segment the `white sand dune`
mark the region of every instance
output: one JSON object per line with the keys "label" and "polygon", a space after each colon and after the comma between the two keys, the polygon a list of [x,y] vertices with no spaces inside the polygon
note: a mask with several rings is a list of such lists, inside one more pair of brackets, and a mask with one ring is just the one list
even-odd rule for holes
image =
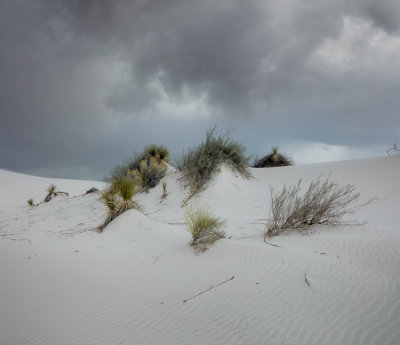
{"label": "white sand dune", "polygon": [[[101,233],[91,231],[104,221],[106,210],[96,195],[80,195],[90,188],[103,186],[102,182],[42,179],[0,170],[0,345],[139,344],[143,345],[212,344],[305,344],[309,345],[338,344],[400,344],[400,226],[397,218],[400,202],[400,157],[380,158],[269,169],[252,169],[253,179],[246,180],[224,168],[203,193],[191,199],[190,203],[208,205],[213,213],[225,219],[227,238],[219,241],[207,251],[196,255],[188,244],[190,237],[184,227],[182,202],[188,194],[177,180],[178,173],[171,167],[166,178],[168,194],[166,199],[161,201],[161,186],[136,197],[143,207],[144,213],[132,210],[121,215]],[[331,173],[331,179],[341,184],[354,184],[361,193],[360,203],[377,198],[352,216],[369,222],[361,226],[315,227],[305,233],[289,232],[270,240],[280,248],[263,243],[263,234],[270,201],[269,186],[279,190],[283,184],[294,184],[301,178],[305,185],[321,175]],[[26,206],[27,198],[43,199],[50,183],[71,194],[70,198],[58,198],[33,208]],[[233,276],[231,280],[196,297],[188,299]]]}

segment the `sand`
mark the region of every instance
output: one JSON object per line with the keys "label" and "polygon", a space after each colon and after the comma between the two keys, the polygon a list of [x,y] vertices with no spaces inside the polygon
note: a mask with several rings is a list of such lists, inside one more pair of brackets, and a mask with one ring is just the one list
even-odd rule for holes
{"label": "sand", "polygon": [[[249,344],[253,345],[286,344],[400,344],[400,228],[397,216],[400,202],[400,157],[379,158],[268,169],[251,169],[254,178],[246,180],[224,167],[205,191],[190,200],[191,204],[207,205],[212,213],[226,220],[227,238],[219,241],[204,252],[197,255],[189,245],[190,237],[184,226],[182,202],[188,194],[178,180],[178,173],[171,167],[166,178],[168,195],[161,201],[162,185],[134,198],[143,206],[143,213],[133,210],[126,212],[110,224],[102,234],[93,231],[105,219],[106,209],[96,194],[82,195],[88,188],[105,186],[102,182],[46,179],[0,170],[0,345],[29,344],[112,344],[170,345],[185,344]],[[294,184],[301,178],[305,185],[322,174],[341,184],[354,184],[361,193],[360,203],[376,198],[373,202],[358,210],[350,217],[369,222],[358,226],[316,226],[302,232],[291,231],[268,240],[277,247],[263,243],[263,236],[270,200],[269,185],[278,190],[285,184]],[[25,202],[32,196],[37,202],[45,197],[47,187],[52,184],[71,195],[67,198],[60,197],[31,209]]]}

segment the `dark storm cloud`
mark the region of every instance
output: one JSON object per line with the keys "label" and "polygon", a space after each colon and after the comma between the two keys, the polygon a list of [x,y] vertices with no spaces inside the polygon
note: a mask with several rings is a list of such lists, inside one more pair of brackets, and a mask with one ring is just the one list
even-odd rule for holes
{"label": "dark storm cloud", "polygon": [[43,166],[53,166],[66,171],[72,166],[82,167],[82,176],[98,176],[133,150],[153,141],[165,142],[176,152],[200,138],[198,128],[204,129],[218,123],[244,130],[243,140],[252,152],[268,138],[271,144],[292,140],[317,141],[333,144],[360,145],[396,140],[399,132],[399,115],[400,69],[398,63],[400,5],[394,0],[315,1],[163,0],[84,0],[5,0],[0,5],[0,42],[2,49],[0,60],[1,167],[37,171]]}

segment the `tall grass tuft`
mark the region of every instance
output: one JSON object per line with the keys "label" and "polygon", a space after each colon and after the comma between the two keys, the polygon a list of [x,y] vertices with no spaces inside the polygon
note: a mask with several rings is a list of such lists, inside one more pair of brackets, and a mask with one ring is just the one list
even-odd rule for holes
{"label": "tall grass tuft", "polygon": [[198,250],[202,250],[207,248],[207,246],[212,244],[216,241],[222,238],[225,238],[225,233],[220,229],[224,226],[225,222],[216,217],[212,216],[206,207],[195,207],[187,206],[184,212],[184,217],[186,224],[187,230],[192,234],[192,239],[190,245],[194,247]]}
{"label": "tall grass tuft", "polygon": [[187,152],[183,154],[176,160],[177,168],[182,173],[182,178],[190,188],[191,192],[191,196],[203,190],[216,173],[222,164],[228,165],[232,170],[236,171],[246,178],[251,177],[248,170],[250,157],[245,157],[245,147],[239,143],[231,139],[229,130],[222,134],[217,131],[215,127],[207,131],[206,136],[206,140],[197,146],[190,148]]}
{"label": "tall grass tuft", "polygon": [[344,215],[352,213],[356,207],[351,207],[359,198],[359,193],[355,191],[355,186],[351,184],[341,187],[336,183],[330,182],[328,178],[324,181],[319,180],[311,182],[304,195],[300,196],[301,188],[301,179],[296,185],[286,186],[277,194],[270,186],[271,199],[270,218],[266,228],[265,236],[271,237],[290,229],[295,229],[308,227],[315,224],[335,225],[346,224],[341,220]]}
{"label": "tall grass tuft", "polygon": [[293,165],[293,163],[291,159],[285,155],[278,152],[278,148],[279,147],[275,146],[271,148],[271,153],[255,161],[253,165],[254,168],[277,167],[285,166],[289,166]]}

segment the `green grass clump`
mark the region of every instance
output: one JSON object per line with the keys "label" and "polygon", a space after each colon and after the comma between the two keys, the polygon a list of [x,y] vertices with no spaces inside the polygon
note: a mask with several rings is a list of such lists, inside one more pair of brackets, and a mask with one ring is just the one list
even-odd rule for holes
{"label": "green grass clump", "polygon": [[138,191],[138,187],[136,183],[132,178],[128,177],[122,177],[113,181],[111,185],[104,191],[100,193],[102,202],[106,205],[108,209],[108,213],[106,219],[102,225],[97,228],[101,233],[107,225],[116,218],[127,210],[134,209],[141,211],[141,205],[132,199]]}
{"label": "green grass clump", "polygon": [[30,199],[28,199],[27,202],[30,207],[33,207],[34,206],[34,202],[32,198]]}
{"label": "green grass clump", "polygon": [[217,132],[216,127],[206,132],[206,140],[199,145],[192,148],[178,158],[176,162],[178,170],[182,173],[182,178],[190,188],[191,192],[191,196],[203,190],[219,169],[222,164],[228,165],[232,170],[236,171],[246,178],[251,177],[248,170],[250,157],[245,157],[245,150],[244,146],[230,138],[230,132],[228,131],[222,134]]}
{"label": "green grass clump", "polygon": [[225,238],[225,233],[220,229],[224,226],[225,222],[216,217],[212,216],[206,207],[200,207],[194,208],[190,206],[187,206],[184,212],[184,217],[188,231],[192,234],[192,239],[190,245],[198,249],[202,250],[207,248],[207,246],[212,244],[216,241],[222,238]]}
{"label": "green grass clump", "polygon": [[123,165],[117,166],[113,169],[109,177],[106,178],[106,181],[111,182],[123,177],[130,177],[134,179],[141,188],[142,191],[147,191],[151,188],[154,188],[165,175],[167,171],[168,167],[166,163],[169,157],[169,150],[163,146],[157,145],[146,146],[143,152],[134,155],[133,159],[124,163]]}
{"label": "green grass clump", "polygon": [[263,168],[274,167],[289,166],[293,165],[293,164],[292,160],[283,154],[279,153],[278,152],[278,148],[279,147],[276,146],[272,147],[272,152],[265,156],[260,159],[256,160],[254,164],[253,165],[254,168]]}
{"label": "green grass clump", "polygon": [[292,229],[305,228],[315,224],[336,225],[345,224],[342,220],[343,216],[353,212],[356,207],[349,207],[359,199],[359,193],[355,191],[355,185],[347,185],[341,188],[337,183],[331,182],[327,179],[323,182],[319,180],[311,182],[304,195],[300,196],[301,188],[301,179],[298,184],[287,187],[286,184],[278,194],[270,187],[271,199],[270,218],[266,228],[265,236],[271,237],[279,234],[286,230]]}

